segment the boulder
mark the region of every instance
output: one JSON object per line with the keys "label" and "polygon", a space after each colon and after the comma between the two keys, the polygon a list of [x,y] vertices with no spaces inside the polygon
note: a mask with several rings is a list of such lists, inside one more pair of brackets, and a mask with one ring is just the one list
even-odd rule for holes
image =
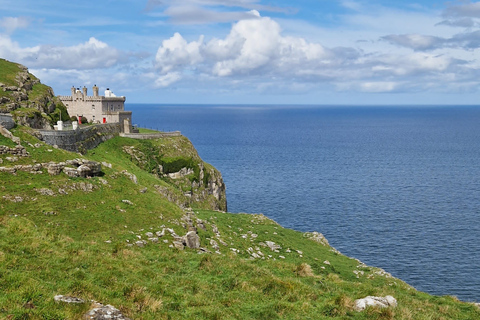
{"label": "boulder", "polygon": [[183,238],[186,246],[192,249],[196,249],[200,248],[200,238],[196,232],[194,231],[189,231]]}
{"label": "boulder", "polygon": [[355,300],[355,305],[354,309],[357,311],[361,311],[365,309],[369,306],[382,308],[391,307],[396,307],[397,305],[397,300],[392,296],[388,295],[384,297],[382,297],[368,296],[364,298]]}

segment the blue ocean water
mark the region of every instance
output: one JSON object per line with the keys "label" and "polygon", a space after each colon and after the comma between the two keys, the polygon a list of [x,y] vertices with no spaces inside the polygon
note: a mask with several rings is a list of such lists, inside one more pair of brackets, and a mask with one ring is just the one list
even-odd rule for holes
{"label": "blue ocean water", "polygon": [[141,126],[166,131],[179,130],[193,142],[201,157],[221,171],[227,186],[228,208],[230,212],[264,213],[286,227],[302,231],[318,231],[323,233],[332,245],[346,255],[357,258],[369,265],[381,267],[420,290],[439,295],[454,295],[465,301],[480,301],[480,107],[458,106],[442,107],[426,106],[390,107],[262,106],[234,106],[150,105],[128,104],[127,108],[133,111],[133,122]]}

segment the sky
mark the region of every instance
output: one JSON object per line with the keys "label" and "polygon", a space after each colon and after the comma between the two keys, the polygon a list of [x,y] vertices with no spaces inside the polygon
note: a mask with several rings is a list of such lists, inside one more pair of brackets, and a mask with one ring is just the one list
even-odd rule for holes
{"label": "sky", "polygon": [[52,87],[57,95],[69,95],[71,86],[91,88],[95,83],[103,90],[109,87],[116,95],[127,96],[127,103],[200,104],[344,104],[367,105],[467,104],[480,105],[480,1],[312,0],[280,1],[264,0],[100,0],[96,1],[34,0],[0,0],[0,57],[24,65],[44,83]]}

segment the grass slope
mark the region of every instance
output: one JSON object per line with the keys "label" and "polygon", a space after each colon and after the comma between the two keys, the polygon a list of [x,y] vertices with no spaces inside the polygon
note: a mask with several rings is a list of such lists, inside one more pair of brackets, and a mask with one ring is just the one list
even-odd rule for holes
{"label": "grass slope", "polygon": [[[112,168],[103,166],[104,176],[87,179],[69,178],[65,175],[49,176],[46,172],[36,175],[19,171],[16,176],[0,172],[0,319],[81,319],[90,307],[90,303],[71,305],[54,302],[53,297],[58,294],[69,295],[113,305],[132,319],[434,319],[480,319],[480,310],[471,304],[461,302],[453,297],[438,297],[419,292],[400,280],[387,275],[379,269],[369,267],[340,254],[330,247],[311,240],[309,235],[282,227],[261,215],[233,214],[196,209],[193,219],[201,239],[201,246],[212,252],[200,254],[193,249],[179,250],[172,246],[173,237],[168,232],[155,243],[149,241],[145,247],[131,246],[136,240],[149,238],[146,233],[171,228],[180,236],[186,233],[184,212],[155,191],[154,185],[168,185],[168,183],[141,169],[122,150],[122,146],[137,143],[128,139],[116,138],[100,146],[83,157],[112,164]],[[30,146],[40,142],[19,127],[14,131],[32,156],[11,163],[2,155],[3,166],[73,159],[80,155],[52,148],[43,144],[38,148]],[[389,294],[398,299],[398,308],[381,309],[369,308],[362,312],[353,312],[353,300],[370,295],[385,296]],[[261,244],[271,240],[281,247],[276,253]],[[138,177],[137,185],[124,174],[124,170]],[[0,144],[8,145],[8,140],[0,136]],[[252,251],[264,258],[251,259]],[[190,150],[185,153],[186,159],[194,156]],[[173,141],[154,142],[166,146]],[[201,220],[206,230],[200,228],[197,219]],[[44,195],[46,189],[51,190],[54,195]],[[212,240],[218,243],[218,251],[214,246]]]}

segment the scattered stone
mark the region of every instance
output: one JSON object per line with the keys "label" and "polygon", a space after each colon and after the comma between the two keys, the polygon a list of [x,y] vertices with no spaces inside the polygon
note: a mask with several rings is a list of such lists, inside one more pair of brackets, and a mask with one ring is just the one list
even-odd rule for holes
{"label": "scattered stone", "polygon": [[154,236],[155,235],[151,232],[146,232],[145,235],[146,236],[150,238]]}
{"label": "scattered stone", "polygon": [[163,228],[161,232],[159,231],[155,232],[155,235],[158,237],[163,237],[165,234],[165,228]]}
{"label": "scattered stone", "polygon": [[330,265],[330,262],[327,260],[326,259],[323,263],[327,265]]}
{"label": "scattered stone", "polygon": [[96,307],[85,314],[85,319],[90,320],[131,320],[131,319],[124,316],[119,310],[114,307],[110,305],[106,305],[99,304],[98,303]]}
{"label": "scattered stone", "polygon": [[141,193],[146,193],[148,189],[149,188],[144,187],[146,188],[141,189],[140,192]]}
{"label": "scattered stone", "polygon": [[265,241],[266,246],[267,246],[273,251],[281,249],[281,246],[278,245],[271,241]]}
{"label": "scattered stone", "polygon": [[48,211],[50,212],[45,212],[44,215],[46,216],[53,215],[57,215],[57,213],[53,211]]}
{"label": "scattered stone", "polygon": [[214,250],[218,251],[220,248],[218,244],[215,240],[211,239],[210,242],[210,244]]}
{"label": "scattered stone", "polygon": [[355,305],[354,309],[357,311],[361,311],[365,309],[369,306],[382,308],[391,307],[396,307],[397,305],[397,300],[392,296],[388,295],[384,297],[382,297],[368,296],[364,298],[355,300]]}
{"label": "scattered stone", "polygon": [[121,174],[123,174],[129,178],[130,180],[136,184],[138,184],[138,182],[137,177],[133,174],[129,173],[129,172],[125,170],[121,172],[123,173]]}
{"label": "scattered stone", "polygon": [[81,304],[86,302],[82,299],[76,297],[60,295],[56,295],[55,297],[54,295],[54,300],[58,302],[73,303]]}
{"label": "scattered stone", "polygon": [[184,250],[184,245],[182,241],[173,241],[173,246],[178,249],[180,250]]}
{"label": "scattered stone", "polygon": [[105,167],[110,168],[112,168],[112,164],[105,162],[100,163]]}
{"label": "scattered stone", "polygon": [[159,239],[158,237],[151,237],[149,238],[148,239],[148,240],[154,243],[158,243]]}
{"label": "scattered stone", "polygon": [[138,240],[140,241],[136,241],[135,244],[139,247],[143,247],[148,243],[144,240]]}
{"label": "scattered stone", "polygon": [[53,196],[56,194],[51,190],[47,188],[42,188],[40,189],[35,190],[42,195]]}
{"label": "scattered stone", "polygon": [[127,200],[122,200],[122,202],[130,205],[134,205],[133,204],[131,201]]}

